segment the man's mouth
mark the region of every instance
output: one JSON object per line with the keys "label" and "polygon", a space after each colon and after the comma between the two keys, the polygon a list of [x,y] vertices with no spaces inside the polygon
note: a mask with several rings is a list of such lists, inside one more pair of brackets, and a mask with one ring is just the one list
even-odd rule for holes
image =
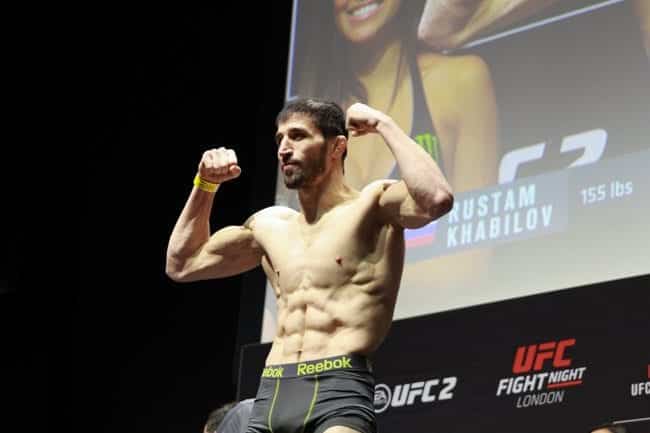
{"label": "man's mouth", "polygon": [[286,163],[282,163],[281,167],[283,171],[284,170],[293,166],[298,166],[297,162],[293,161],[290,161]]}

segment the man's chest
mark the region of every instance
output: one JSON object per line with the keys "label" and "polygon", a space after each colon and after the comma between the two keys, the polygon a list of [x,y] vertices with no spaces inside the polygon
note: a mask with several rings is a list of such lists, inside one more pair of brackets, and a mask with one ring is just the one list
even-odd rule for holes
{"label": "man's chest", "polygon": [[268,262],[265,269],[270,278],[276,281],[280,287],[290,291],[298,289],[302,286],[315,287],[328,287],[342,285],[356,274],[366,259],[376,248],[379,230],[359,214],[342,212],[337,215],[332,215],[316,224],[307,224],[296,221],[289,222],[280,230],[265,234],[261,242]]}

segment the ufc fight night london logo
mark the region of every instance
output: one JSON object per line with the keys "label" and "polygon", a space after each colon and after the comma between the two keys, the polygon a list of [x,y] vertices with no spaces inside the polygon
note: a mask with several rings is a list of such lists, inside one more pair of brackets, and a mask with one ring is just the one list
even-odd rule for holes
{"label": "ufc fight night london logo", "polygon": [[650,397],[650,363],[647,366],[647,374],[646,379],[648,380],[643,381],[639,381],[635,382],[630,385],[630,395],[634,398],[646,398]]}
{"label": "ufc fight night london logo", "polygon": [[516,396],[515,404],[517,408],[555,404],[563,402],[565,397],[565,388],[573,387],[582,385],[587,367],[573,365],[573,361],[570,355],[576,344],[575,337],[557,341],[550,341],[518,347],[515,351],[512,367],[512,372],[515,376],[502,378],[498,381],[496,397],[511,396]]}

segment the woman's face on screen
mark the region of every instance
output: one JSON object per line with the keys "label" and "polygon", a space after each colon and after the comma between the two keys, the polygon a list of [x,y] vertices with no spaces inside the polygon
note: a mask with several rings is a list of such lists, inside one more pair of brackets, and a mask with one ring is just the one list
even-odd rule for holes
{"label": "woman's face on screen", "polygon": [[394,17],[397,13],[401,4],[401,0],[334,0],[333,3],[335,21],[338,29],[347,40],[353,43],[364,43],[372,40],[382,27]]}

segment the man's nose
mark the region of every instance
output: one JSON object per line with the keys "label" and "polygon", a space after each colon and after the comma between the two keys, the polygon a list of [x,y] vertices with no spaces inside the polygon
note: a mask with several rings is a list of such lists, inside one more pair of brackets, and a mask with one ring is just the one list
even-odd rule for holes
{"label": "man's nose", "polygon": [[286,140],[283,140],[280,144],[279,148],[278,149],[278,159],[282,161],[286,160],[290,158],[292,154],[292,150],[290,146],[288,145]]}

